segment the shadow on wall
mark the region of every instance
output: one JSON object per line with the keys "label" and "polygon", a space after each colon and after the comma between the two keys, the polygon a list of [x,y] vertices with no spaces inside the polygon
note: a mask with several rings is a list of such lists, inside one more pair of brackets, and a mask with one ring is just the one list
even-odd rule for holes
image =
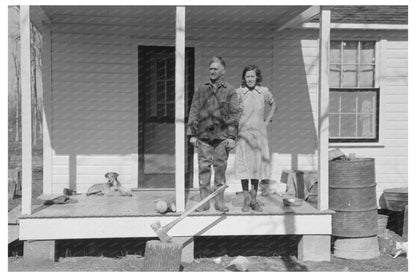
{"label": "shadow on wall", "polygon": [[[318,67],[319,63],[318,52],[318,33],[314,31],[299,31],[294,32],[292,31],[283,32],[279,35],[277,46],[278,50],[276,58],[277,66],[277,71],[275,75],[277,86],[275,89],[277,92],[277,125],[269,135],[275,142],[270,144],[271,153],[290,154],[291,158],[291,169],[299,169],[299,154],[311,155],[315,154],[317,147],[317,135],[312,106],[313,105],[317,107],[318,95]],[[306,42],[302,43],[301,38]]]}

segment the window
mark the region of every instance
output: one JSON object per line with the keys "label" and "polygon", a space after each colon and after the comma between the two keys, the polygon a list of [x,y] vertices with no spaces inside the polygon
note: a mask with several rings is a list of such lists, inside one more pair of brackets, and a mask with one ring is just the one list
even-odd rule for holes
{"label": "window", "polygon": [[375,87],[376,57],[374,41],[331,41],[330,54],[330,70],[329,83],[330,87],[329,104],[329,132],[330,142],[378,142],[379,98],[379,89]]}

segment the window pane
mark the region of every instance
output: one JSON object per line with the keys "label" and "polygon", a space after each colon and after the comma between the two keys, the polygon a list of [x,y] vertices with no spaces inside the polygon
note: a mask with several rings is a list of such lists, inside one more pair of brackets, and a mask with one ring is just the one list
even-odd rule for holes
{"label": "window pane", "polygon": [[341,137],[350,138],[355,138],[356,136],[356,116],[355,114],[351,115],[347,114],[348,115],[340,115],[341,117]]}
{"label": "window pane", "polygon": [[356,41],[346,41],[348,42],[344,42],[343,61],[345,63],[357,63],[357,52],[358,42]]}
{"label": "window pane", "polygon": [[375,62],[375,42],[369,41],[362,41],[361,44],[360,59],[361,63],[367,63],[374,64]]}
{"label": "window pane", "polygon": [[359,130],[358,136],[364,138],[373,138],[375,137],[374,130],[374,117],[371,115],[360,115],[358,118],[358,132]]}
{"label": "window pane", "polygon": [[341,66],[339,65],[330,65],[329,85],[331,87],[340,87],[341,71]]}
{"label": "window pane", "polygon": [[378,96],[379,90],[346,89],[344,90],[330,90],[329,99],[329,133],[330,139],[339,139],[336,141],[342,141],[345,139],[357,139],[358,142],[361,139],[369,139],[373,140],[377,139],[377,130]]}
{"label": "window pane", "polygon": [[339,105],[341,95],[340,92],[334,91],[330,91],[329,96],[329,113],[339,113],[340,110]]}
{"label": "window pane", "polygon": [[354,113],[356,112],[357,94],[356,92],[351,92],[347,91],[345,92],[341,92],[341,113]]}
{"label": "window pane", "polygon": [[157,62],[157,74],[156,76],[157,80],[164,80],[166,78],[165,69],[166,64],[164,59],[158,59]]}
{"label": "window pane", "polygon": [[361,69],[359,77],[359,86],[362,87],[374,87],[374,70],[375,72],[374,66],[370,65],[361,65]]}
{"label": "window pane", "polygon": [[158,103],[157,106],[157,114],[158,118],[166,116],[165,109],[165,104],[163,103]]}
{"label": "window pane", "polygon": [[167,61],[167,78],[170,80],[174,80],[175,76],[175,60],[172,58],[168,58]]}
{"label": "window pane", "polygon": [[357,66],[355,65],[344,65],[343,72],[342,86],[345,87],[357,87]]}
{"label": "window pane", "polygon": [[339,41],[331,41],[330,46],[330,63],[341,63],[341,42]]}
{"label": "window pane", "polygon": [[165,96],[165,81],[157,81],[156,92],[157,90],[157,101],[159,102],[163,101],[162,102],[166,101]]}
{"label": "window pane", "polygon": [[171,104],[167,104],[167,116],[170,118],[174,118],[175,116],[175,104],[173,103],[169,103]]}
{"label": "window pane", "polygon": [[330,114],[329,117],[329,137],[333,138],[338,137],[340,136],[339,129],[339,114]]}
{"label": "window pane", "polygon": [[360,92],[358,98],[359,109],[359,113],[370,114],[374,114],[375,110],[375,107],[374,107],[376,100],[376,92],[374,91],[363,91],[365,92]]}
{"label": "window pane", "polygon": [[375,106],[376,100],[376,92],[372,91],[368,91],[366,92],[361,92],[358,98],[359,106],[359,111],[360,113],[358,119],[358,135],[363,138],[375,138],[375,126],[376,110]]}

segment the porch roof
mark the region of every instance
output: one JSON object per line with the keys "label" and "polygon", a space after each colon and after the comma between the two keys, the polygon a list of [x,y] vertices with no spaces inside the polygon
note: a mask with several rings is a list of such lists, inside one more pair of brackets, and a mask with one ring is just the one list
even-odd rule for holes
{"label": "porch roof", "polygon": [[[359,6],[353,5],[348,6],[342,5],[344,6],[335,6],[331,7],[331,23],[345,23],[368,24],[401,24],[408,25],[408,6],[404,6],[368,5]],[[320,18],[316,17],[311,20],[310,22],[318,23]]]}
{"label": "porch roof", "polygon": [[[214,25],[221,24],[225,25],[238,24],[252,24],[264,25],[277,28],[281,27],[294,18],[311,8],[313,6],[298,6],[186,6],[186,26],[199,25]],[[153,26],[162,25],[168,23],[175,24],[175,6],[40,6],[52,22],[65,22],[65,18],[69,16],[88,17],[90,23],[99,23],[104,21],[108,22],[109,17],[117,20],[117,24],[130,24],[139,20],[142,25],[150,24]],[[314,16],[319,14],[319,9],[312,15]]]}

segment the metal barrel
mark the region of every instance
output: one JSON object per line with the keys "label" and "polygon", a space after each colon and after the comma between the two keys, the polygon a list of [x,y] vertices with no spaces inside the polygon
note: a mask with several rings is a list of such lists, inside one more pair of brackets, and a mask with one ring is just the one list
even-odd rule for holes
{"label": "metal barrel", "polygon": [[347,237],[363,237],[377,235],[378,229],[378,222],[375,175],[375,161],[371,158],[362,158],[354,160],[338,160],[329,162],[329,209],[336,211],[332,218],[332,231],[334,236]]}

